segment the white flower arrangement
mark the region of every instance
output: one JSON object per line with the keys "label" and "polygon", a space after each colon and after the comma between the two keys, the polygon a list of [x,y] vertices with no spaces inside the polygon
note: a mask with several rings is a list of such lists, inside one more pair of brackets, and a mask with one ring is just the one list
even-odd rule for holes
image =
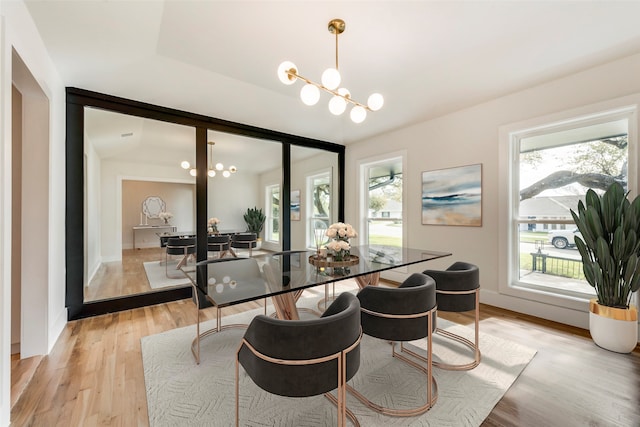
{"label": "white flower arrangement", "polygon": [[208,232],[212,233],[214,232],[218,232],[218,225],[221,221],[216,217],[213,217],[208,219]]}
{"label": "white flower arrangement", "polygon": [[161,212],[158,214],[158,218],[162,219],[166,224],[172,217],[173,219],[173,214],[170,212],[168,212],[164,211],[166,212]]}
{"label": "white flower arrangement", "polygon": [[331,239],[332,239],[326,246],[328,250],[332,252],[335,259],[342,260],[349,256],[351,247],[348,239],[357,237],[357,233],[353,227],[349,224],[339,222],[337,223],[331,224],[324,234]]}

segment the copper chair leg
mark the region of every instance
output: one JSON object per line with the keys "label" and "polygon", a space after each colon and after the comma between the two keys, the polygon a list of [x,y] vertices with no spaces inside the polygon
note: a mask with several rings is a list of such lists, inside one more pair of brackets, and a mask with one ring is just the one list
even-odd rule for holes
{"label": "copper chair leg", "polygon": [[[400,417],[410,417],[422,414],[430,410],[437,401],[438,394],[437,387],[437,383],[433,377],[432,366],[432,333],[427,334],[427,359],[419,355],[414,352],[404,348],[401,342],[401,353],[395,352],[395,342],[391,342],[392,350],[392,357],[395,357],[422,372],[427,376],[427,398],[425,404],[415,408],[403,409],[397,409],[384,407],[373,402],[349,385],[346,385],[348,391],[355,397],[372,410],[385,415]],[[418,315],[422,316],[426,313],[427,321],[427,331],[433,331],[431,323],[435,309]],[[402,352],[406,353],[417,358],[419,360],[426,362],[426,367],[403,355]],[[410,317],[410,315],[381,315],[381,317]],[[367,310],[361,309],[371,314],[374,313]]]}
{"label": "copper chair leg", "polygon": [[449,364],[442,362],[433,361],[433,366],[446,370],[456,371],[467,370],[471,370],[480,364],[481,360],[481,353],[479,347],[479,287],[473,291],[475,294],[475,306],[474,310],[475,312],[474,327],[475,337],[473,342],[461,336],[439,328],[436,329],[436,333],[448,338],[456,341],[470,348],[474,353],[474,361],[464,364]]}

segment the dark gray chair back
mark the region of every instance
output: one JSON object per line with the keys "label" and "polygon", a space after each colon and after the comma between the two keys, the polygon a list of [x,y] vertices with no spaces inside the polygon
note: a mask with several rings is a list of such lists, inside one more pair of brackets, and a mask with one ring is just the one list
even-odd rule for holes
{"label": "dark gray chair back", "polygon": [[166,251],[167,255],[179,255],[196,254],[196,238],[190,237],[188,238],[169,238],[167,242]]}
{"label": "dark gray chair back", "polygon": [[[308,320],[282,320],[260,315],[254,318],[243,337],[250,345],[263,355],[276,359],[293,360],[310,360],[336,354],[348,348],[358,341],[360,336],[360,308],[357,297],[349,293],[342,293],[331,305],[320,318]],[[283,396],[302,397],[318,395],[338,388],[337,376],[338,368],[337,359],[309,365],[285,365],[271,362],[258,357],[243,343],[238,354],[239,361],[247,373],[258,386],[271,393]],[[346,380],[352,378],[360,367],[360,343],[346,355]]]}
{"label": "dark gray chair back", "polygon": [[[428,312],[436,307],[436,284],[432,278],[422,273],[414,273],[397,288],[391,288],[375,286],[367,286],[357,294],[362,308],[375,312],[391,315],[408,315]],[[426,316],[413,318],[393,318],[376,316],[363,311],[361,321],[364,334],[382,339],[394,341],[410,341],[426,337],[430,333],[427,327]],[[435,329],[435,310],[432,319],[432,333]]]}
{"label": "dark gray chair back", "polygon": [[[480,287],[478,266],[465,262],[455,262],[446,270],[425,270],[423,273],[430,276],[435,280],[437,291],[472,291]],[[460,312],[474,310],[476,302],[475,299],[475,293],[461,294],[455,295],[442,293],[438,293],[437,298],[438,310],[445,312]]]}
{"label": "dark gray chair back", "polygon": [[218,235],[212,235],[208,236],[207,241],[208,247],[208,251],[213,252],[222,252],[230,249],[230,242],[231,238],[230,235],[224,234]]}
{"label": "dark gray chair back", "polygon": [[257,244],[257,237],[256,233],[239,233],[232,236],[231,246],[234,248],[246,249],[255,248]]}

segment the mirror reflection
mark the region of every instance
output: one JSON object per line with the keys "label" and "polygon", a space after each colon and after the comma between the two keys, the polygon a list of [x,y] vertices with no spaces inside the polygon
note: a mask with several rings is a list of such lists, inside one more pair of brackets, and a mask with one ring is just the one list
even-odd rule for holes
{"label": "mirror reflection", "polygon": [[339,178],[338,165],[338,154],[312,148],[297,146],[293,146],[291,150],[292,163],[291,168],[291,249],[316,249],[315,230],[325,229],[332,223],[337,221],[339,200],[337,191]]}
{"label": "mirror reflection", "polygon": [[85,275],[84,300],[90,301],[148,292],[187,284],[184,280],[170,278],[167,272],[167,256],[159,235],[165,232],[195,228],[195,179],[185,173],[175,159],[195,155],[195,128],[188,127],[92,108],[85,108],[84,152],[85,164]]}
{"label": "mirror reflection", "polygon": [[[195,128],[88,107],[84,111],[85,206],[84,301],[94,301],[188,286],[188,281],[176,269],[180,262],[195,262],[194,250],[188,240],[171,241],[177,237],[195,237],[196,224],[195,145]],[[283,184],[282,143],[210,130],[207,134],[208,189],[207,206],[209,232],[208,257],[245,256],[260,257],[271,252],[282,250]],[[289,210],[291,221],[291,249],[315,248],[314,231],[336,221],[338,202],[338,154],[314,148],[291,146],[291,185]],[[230,236],[224,242],[221,236]]]}

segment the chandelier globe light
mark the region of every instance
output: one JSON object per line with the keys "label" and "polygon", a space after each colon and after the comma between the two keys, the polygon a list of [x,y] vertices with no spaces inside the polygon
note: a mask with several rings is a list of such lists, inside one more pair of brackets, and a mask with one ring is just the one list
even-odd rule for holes
{"label": "chandelier globe light", "polygon": [[[211,178],[215,177],[219,171],[225,179],[226,178],[230,177],[233,173],[237,172],[236,166],[231,165],[227,170],[222,163],[217,163],[213,167],[213,147],[216,143],[212,141],[208,141],[208,159],[207,163],[208,165],[207,176]],[[191,176],[195,177],[197,174],[196,168],[192,168],[188,161],[184,160],[180,164],[183,169],[188,169]]]}
{"label": "chandelier globe light", "polygon": [[332,96],[328,104],[329,111],[334,115],[340,115],[345,112],[349,103],[353,105],[349,115],[354,123],[360,123],[364,121],[368,111],[379,111],[385,103],[382,94],[374,93],[369,96],[366,104],[358,102],[351,98],[350,92],[345,88],[340,86],[342,79],[338,67],[338,35],[344,32],[346,25],[342,19],[332,19],[328,25],[328,29],[330,33],[335,35],[336,48],[335,67],[328,68],[322,73],[321,84],[315,82],[300,75],[297,67],[292,61],[285,61],[280,64],[277,71],[278,78],[284,85],[292,85],[299,79],[305,83],[300,92],[301,101],[306,105],[313,106],[319,101],[321,91],[327,92]]}

